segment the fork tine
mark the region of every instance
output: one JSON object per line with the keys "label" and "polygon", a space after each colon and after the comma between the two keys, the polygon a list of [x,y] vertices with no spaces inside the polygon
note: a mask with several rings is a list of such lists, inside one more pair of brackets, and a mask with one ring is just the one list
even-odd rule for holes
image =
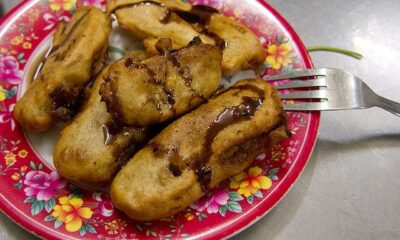
{"label": "fork tine", "polygon": [[320,111],[328,109],[328,102],[309,102],[307,103],[303,103],[287,104],[283,104],[283,108],[288,111]]}
{"label": "fork tine", "polygon": [[314,90],[312,91],[305,91],[293,92],[281,95],[281,99],[318,99],[327,98],[327,91],[325,90]]}
{"label": "fork tine", "polygon": [[279,74],[281,75],[271,76],[265,77],[264,79],[268,81],[272,81],[297,78],[305,77],[322,76],[326,76],[327,69],[323,68],[319,69],[314,69],[300,70],[287,73]]}
{"label": "fork tine", "polygon": [[305,81],[299,80],[291,81],[291,82],[287,84],[279,85],[275,86],[276,89],[291,89],[295,88],[314,87],[321,87],[326,86],[326,79],[324,78],[320,78],[322,79],[312,80],[303,80]]}

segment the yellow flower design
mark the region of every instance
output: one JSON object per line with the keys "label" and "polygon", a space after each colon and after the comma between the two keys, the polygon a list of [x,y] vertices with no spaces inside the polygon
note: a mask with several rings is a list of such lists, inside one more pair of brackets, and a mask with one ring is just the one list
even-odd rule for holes
{"label": "yellow flower design", "polygon": [[272,182],[270,178],[262,175],[262,169],[259,167],[253,167],[249,169],[247,173],[246,172],[242,172],[242,173],[234,177],[233,181],[230,184],[230,188],[233,189],[238,189],[237,192],[242,195],[246,197],[248,197],[256,193],[259,189],[263,189],[265,190],[271,188],[272,184]]}
{"label": "yellow flower design", "polygon": [[185,216],[185,218],[189,221],[193,220],[195,217],[195,215],[194,214],[189,212],[190,213],[186,213]]}
{"label": "yellow flower design", "polygon": [[0,102],[5,100],[6,99],[6,95],[3,90],[3,88],[0,84]]}
{"label": "yellow flower design", "polygon": [[49,0],[50,4],[50,8],[54,11],[59,11],[57,10],[63,9],[67,11],[74,7],[77,1],[78,0]]}
{"label": "yellow flower design", "polygon": [[126,226],[127,225],[126,222],[120,219],[118,219],[110,222],[106,222],[104,226],[104,227],[108,234],[113,235],[118,234],[118,232],[124,230],[124,229]]}
{"label": "yellow flower design", "polygon": [[82,219],[90,219],[93,213],[91,209],[87,207],[82,207],[84,201],[80,198],[73,198],[69,199],[68,197],[62,197],[58,199],[60,205],[55,205],[52,212],[51,216],[55,217],[59,221],[65,223],[65,227],[68,232],[75,232],[79,230],[82,226]]}
{"label": "yellow flower design", "polygon": [[24,148],[22,151],[21,149],[18,153],[18,156],[22,158],[25,158],[28,154],[28,153]]}
{"label": "yellow flower design", "polygon": [[10,44],[14,45],[18,45],[22,43],[24,39],[25,38],[21,35],[17,36],[15,36],[10,42]]}
{"label": "yellow flower design", "polygon": [[276,146],[272,148],[271,155],[272,153],[272,159],[275,161],[282,161],[286,159],[286,156],[287,154],[283,147],[280,145],[276,145]]}
{"label": "yellow flower design", "polygon": [[24,42],[22,46],[24,49],[30,49],[32,46],[33,45],[29,42]]}
{"label": "yellow flower design", "polygon": [[278,70],[282,67],[287,66],[292,63],[291,54],[292,48],[289,43],[284,43],[279,45],[273,44],[269,46],[268,45],[266,62],[271,65],[273,69]]}
{"label": "yellow flower design", "polygon": [[14,181],[18,181],[21,177],[21,175],[19,173],[15,172],[11,177]]}
{"label": "yellow flower design", "polygon": [[20,170],[21,172],[25,172],[27,170],[27,166],[25,165],[21,167]]}
{"label": "yellow flower design", "polygon": [[9,166],[13,165],[16,161],[16,155],[12,153],[7,153],[4,157],[5,161],[7,166]]}

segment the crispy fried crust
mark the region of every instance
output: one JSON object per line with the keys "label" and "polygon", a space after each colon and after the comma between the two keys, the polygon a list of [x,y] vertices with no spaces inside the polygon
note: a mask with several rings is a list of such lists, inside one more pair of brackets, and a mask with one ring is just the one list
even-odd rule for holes
{"label": "crispy fried crust", "polygon": [[239,173],[249,166],[256,156],[263,152],[265,148],[287,138],[290,134],[287,128],[287,117],[283,110],[276,90],[263,80],[241,80],[232,87],[190,113],[175,121],[154,138],[150,143],[136,154],[122,170],[118,173],[111,186],[111,197],[115,206],[133,219],[143,221],[149,221],[170,216],[184,209],[202,196],[207,191],[214,188],[223,180]]}
{"label": "crispy fried crust", "polygon": [[[74,119],[61,133],[61,137],[55,148],[53,156],[55,166],[60,174],[71,181],[84,185],[96,188],[102,187],[108,185],[112,180],[114,176],[120,168],[144,143],[148,134],[148,128],[120,128],[113,123],[111,115],[107,111],[106,107],[99,94],[100,85],[104,80],[108,73],[108,67],[102,73],[95,82],[88,101],[85,105],[83,111],[78,115]],[[134,59],[142,60],[147,56],[140,53],[133,53],[128,56]]]}
{"label": "crispy fried crust", "polygon": [[58,120],[67,120],[76,113],[80,106],[80,98],[85,85],[94,77],[99,74],[105,63],[108,49],[108,37],[111,30],[111,20],[109,16],[101,11],[94,7],[85,6],[78,9],[73,16],[69,24],[61,23],[58,27],[54,36],[52,52],[46,60],[38,78],[36,79],[17,103],[14,110],[15,116],[19,123],[28,131],[40,132],[48,129]]}
{"label": "crispy fried crust", "polygon": [[258,71],[265,58],[265,52],[262,45],[255,34],[244,25],[218,13],[218,11],[209,7],[198,6],[179,8],[170,6],[169,1],[149,1],[127,0],[116,0],[108,3],[108,12],[115,12],[120,25],[138,37],[143,38],[144,45],[150,53],[157,54],[157,50],[155,46],[158,40],[162,38],[171,38],[175,49],[183,47],[196,36],[200,37],[204,43],[217,45],[223,49],[223,74],[229,76],[233,75],[239,71],[250,69]]}
{"label": "crispy fried crust", "polygon": [[124,125],[145,126],[161,123],[181,115],[194,108],[208,99],[218,87],[221,79],[221,66],[222,54],[221,50],[212,45],[202,44],[199,39],[195,40],[188,46],[176,51],[170,51],[171,47],[171,42],[167,39],[161,39],[158,46],[164,55],[151,58],[141,62],[135,62],[131,57],[126,57],[117,64],[112,64],[105,82],[102,84],[100,93],[107,106],[108,111],[113,114],[114,120]]}

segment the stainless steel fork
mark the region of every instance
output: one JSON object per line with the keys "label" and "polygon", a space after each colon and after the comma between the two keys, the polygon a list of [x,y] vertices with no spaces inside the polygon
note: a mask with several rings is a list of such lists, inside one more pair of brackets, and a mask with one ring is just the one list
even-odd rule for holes
{"label": "stainless steel fork", "polygon": [[320,101],[292,103],[284,103],[284,110],[299,111],[320,111],[335,110],[358,109],[368,108],[377,106],[394,114],[400,117],[400,103],[392,101],[378,95],[374,92],[359,78],[348,72],[339,69],[323,68],[320,69],[312,69],[296,71],[275,76],[264,78],[268,81],[273,81],[291,79],[307,78],[309,80],[294,80],[285,84],[276,86],[277,89],[287,89],[316,88],[316,90],[311,90],[295,91],[281,95],[281,99],[318,99]]}

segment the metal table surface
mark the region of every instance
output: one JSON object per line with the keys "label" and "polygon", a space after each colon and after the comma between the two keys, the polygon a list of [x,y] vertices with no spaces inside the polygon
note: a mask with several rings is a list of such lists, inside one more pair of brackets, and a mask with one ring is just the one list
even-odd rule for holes
{"label": "metal table surface", "polygon": [[[232,239],[396,239],[400,238],[400,118],[377,108],[373,109],[323,113],[318,141],[308,165],[300,178],[286,196],[268,215]],[[311,54],[316,67],[333,67],[345,69],[361,77],[378,93],[394,100],[400,102],[400,79],[397,75],[400,68],[400,2],[396,0],[375,1],[371,0],[303,0],[291,1],[269,0],[270,4],[276,8],[294,27],[307,46],[322,44],[357,50],[364,55],[364,59],[360,61],[336,54],[323,52]],[[0,214],[0,239],[36,239],[26,232],[2,214]],[[7,11],[19,1],[15,0],[3,0],[2,11]]]}

